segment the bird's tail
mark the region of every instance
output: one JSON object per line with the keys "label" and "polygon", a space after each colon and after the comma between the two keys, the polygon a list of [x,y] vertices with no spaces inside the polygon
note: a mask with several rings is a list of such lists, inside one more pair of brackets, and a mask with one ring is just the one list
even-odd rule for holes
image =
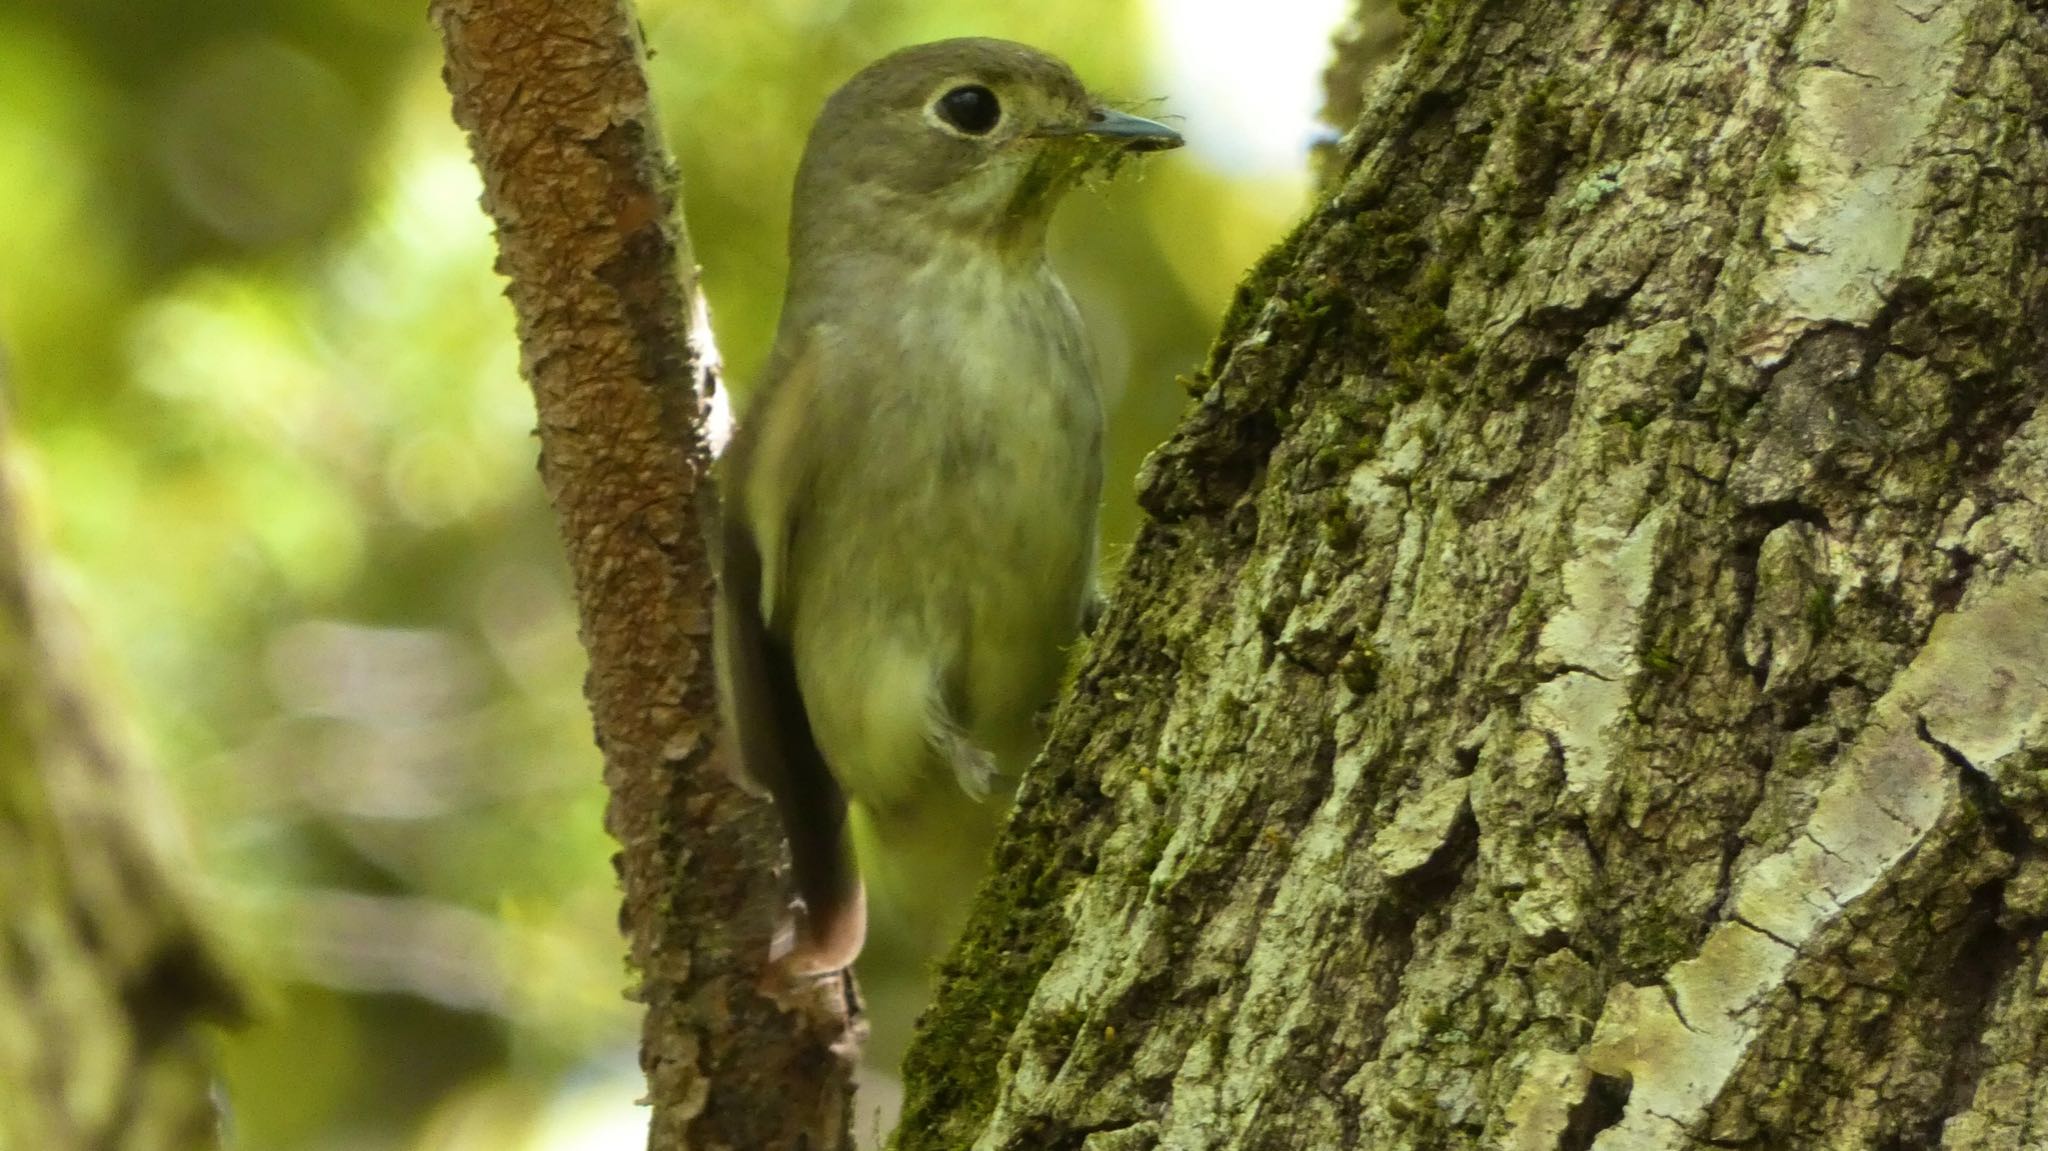
{"label": "bird's tail", "polygon": [[783,962],[799,974],[821,973],[848,967],[861,951],[867,930],[865,896],[849,831],[847,801],[815,743],[788,648],[764,635],[761,661],[769,683],[781,760],[780,782],[769,785],[789,843],[795,891],[806,907],[793,950]]}
{"label": "bird's tail", "polygon": [[770,793],[790,844],[794,888],[806,908],[782,963],[799,974],[821,973],[847,967],[859,953],[866,937],[865,898],[849,834],[846,798],[815,743],[789,648],[767,628],[759,603],[760,559],[752,540],[743,528],[728,522],[723,537],[717,643],[727,714],[743,773]]}

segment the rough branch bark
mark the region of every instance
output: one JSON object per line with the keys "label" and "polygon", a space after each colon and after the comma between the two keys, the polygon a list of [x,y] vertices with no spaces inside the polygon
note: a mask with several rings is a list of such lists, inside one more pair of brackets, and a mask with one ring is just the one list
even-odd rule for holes
{"label": "rough branch bark", "polygon": [[586,686],[611,796],[607,825],[622,845],[623,919],[647,1012],[641,1056],[655,1113],[651,1148],[836,1148],[849,1145],[851,1043],[846,989],[830,984],[772,994],[757,985],[780,909],[779,836],[766,805],[741,793],[712,764],[714,693],[708,647],[711,574],[699,519],[711,509],[706,420],[718,381],[691,321],[701,314],[687,237],[676,214],[676,179],[655,124],[635,21],[626,0],[435,0],[430,11],[443,36],[456,119],[470,135],[518,321],[523,366],[538,407],[542,478],[560,522],[575,582],[590,670]]}
{"label": "rough branch bark", "polygon": [[1149,522],[1018,811],[910,1060],[902,1149],[1292,1149],[2001,1149],[2048,1147],[2048,468],[2048,10],[2036,2],[1424,0],[1384,77],[1332,79],[1361,109],[1318,210],[1241,292],[1183,425],[1140,480]]}
{"label": "rough branch bark", "polygon": [[[4,467],[0,467],[0,1147],[64,1151],[196,1151],[219,1145],[203,1025],[237,1017],[241,999],[197,930],[188,894],[177,881],[179,855],[160,797],[103,729],[63,638],[63,619],[42,596],[36,566],[27,553]],[[4,411],[0,411],[0,465],[8,447]]]}

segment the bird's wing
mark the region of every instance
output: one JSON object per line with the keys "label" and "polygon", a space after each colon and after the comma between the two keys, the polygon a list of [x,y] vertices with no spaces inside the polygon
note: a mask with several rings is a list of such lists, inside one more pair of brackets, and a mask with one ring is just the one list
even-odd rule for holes
{"label": "bird's wing", "polygon": [[800,691],[786,625],[790,613],[783,571],[805,483],[803,442],[818,370],[815,356],[798,356],[766,388],[727,454],[721,527],[720,588],[715,637],[724,712],[745,775],[771,794],[789,841],[795,889],[807,908],[789,964],[800,971],[830,971],[846,966],[860,950],[865,932],[864,896],[848,833],[846,800],[815,742]]}

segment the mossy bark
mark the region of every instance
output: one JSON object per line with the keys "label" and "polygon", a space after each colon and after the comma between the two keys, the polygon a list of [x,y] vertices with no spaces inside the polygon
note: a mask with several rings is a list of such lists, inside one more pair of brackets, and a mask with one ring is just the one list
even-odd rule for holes
{"label": "mossy bark", "polygon": [[238,1017],[241,998],[199,930],[190,898],[181,883],[179,833],[150,777],[139,771],[100,718],[75,657],[64,612],[46,593],[6,478],[7,422],[0,417],[0,1148],[46,1151],[198,1151],[219,1146],[205,1025]]}
{"label": "mossy bark", "polygon": [[2048,7],[2012,0],[1441,2],[1416,4],[1400,51],[1369,83],[1338,68],[1332,87],[1360,109],[1311,218],[1248,279],[1178,430],[1140,477],[1145,526],[909,1058],[903,1149],[1270,1149],[2033,1148],[2048,1142],[2048,411]]}
{"label": "mossy bark", "polygon": [[585,685],[611,796],[606,825],[622,846],[615,860],[625,893],[621,917],[646,1014],[640,1055],[653,1111],[650,1149],[747,1148],[831,1151],[851,1145],[851,1060],[862,1025],[848,979],[789,986],[765,978],[771,939],[784,908],[780,836],[767,803],[744,794],[715,764],[716,703],[709,653],[711,572],[702,521],[713,506],[709,465],[719,389],[686,232],[677,209],[677,179],[654,116],[635,17],[628,0],[433,0],[431,14],[443,37],[455,117],[469,135],[518,321],[523,371],[535,394],[543,483],[562,527],[590,669]]}

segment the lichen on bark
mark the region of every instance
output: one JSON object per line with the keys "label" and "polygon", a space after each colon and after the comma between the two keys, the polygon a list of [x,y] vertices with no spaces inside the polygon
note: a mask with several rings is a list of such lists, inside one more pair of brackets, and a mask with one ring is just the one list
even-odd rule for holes
{"label": "lichen on bark", "polygon": [[903,1148],[1387,1148],[2023,1148],[2041,1143],[2043,1017],[2034,983],[2048,902],[2048,685],[2048,99],[2048,10],[2018,2],[1441,3],[1415,4],[1400,52],[1372,82],[1332,83],[1363,110],[1335,152],[1325,194],[1299,230],[1246,281],[1179,429],[1139,478],[1147,524],[1016,813],[910,1064]]}

